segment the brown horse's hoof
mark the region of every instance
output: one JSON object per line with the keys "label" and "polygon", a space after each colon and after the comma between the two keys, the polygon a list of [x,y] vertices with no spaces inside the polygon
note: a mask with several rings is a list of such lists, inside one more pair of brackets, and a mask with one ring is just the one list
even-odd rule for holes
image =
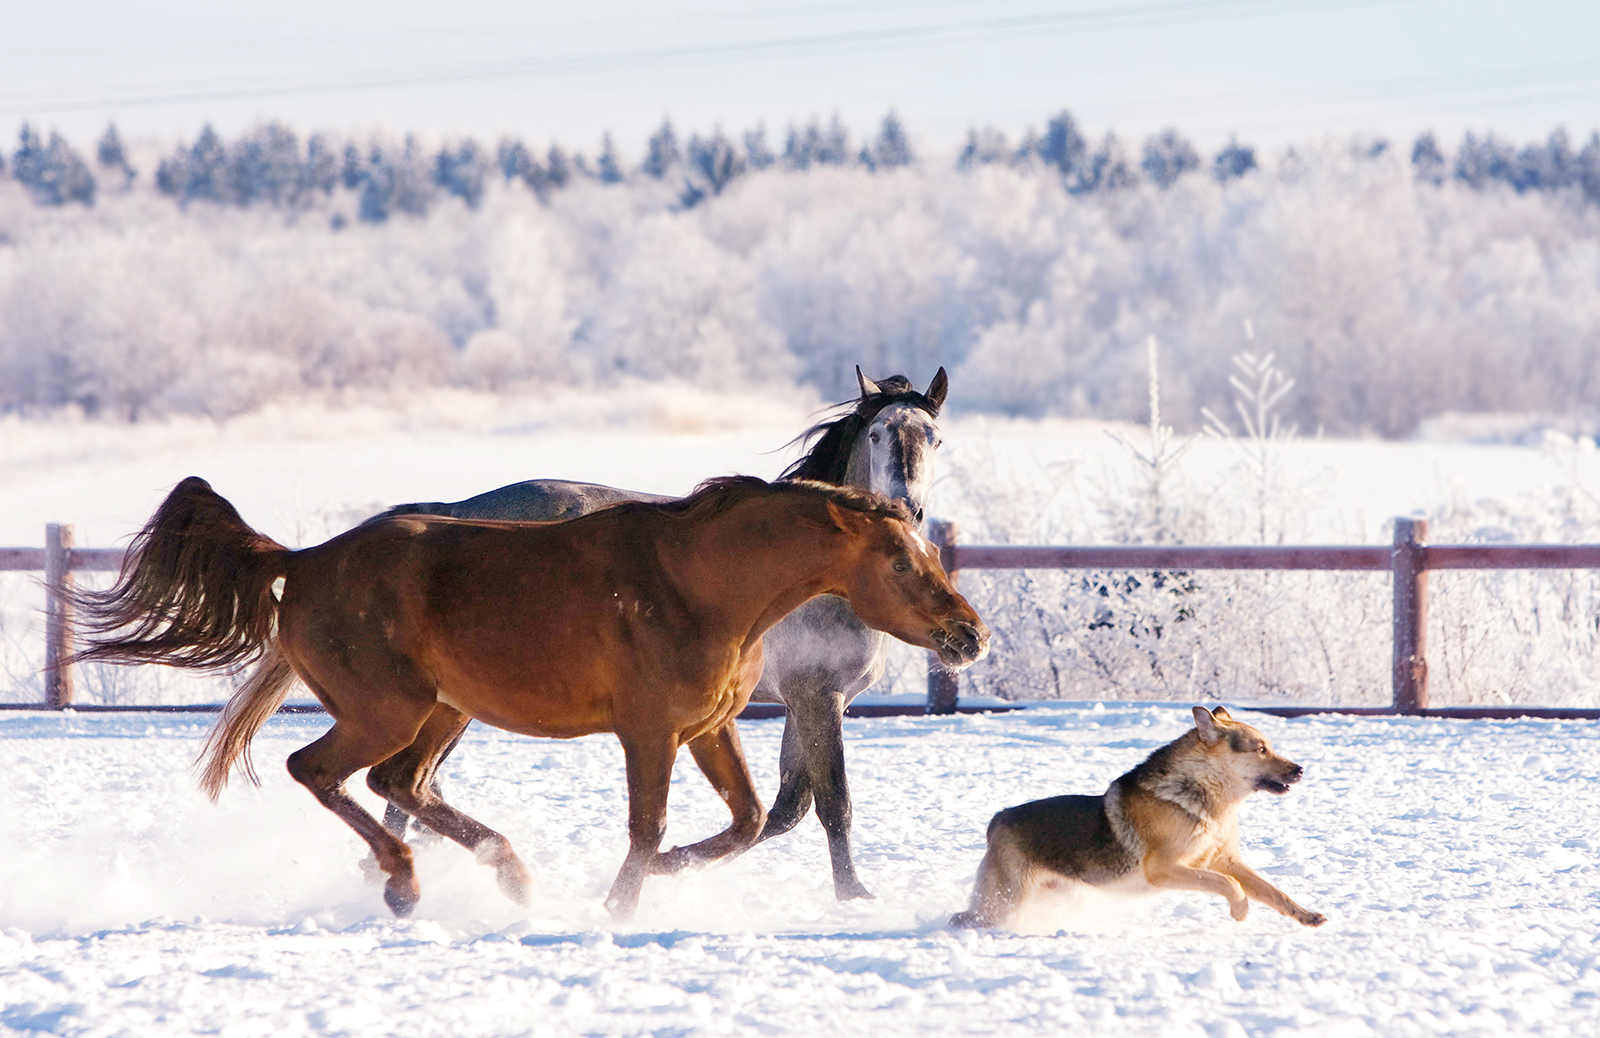
{"label": "brown horse's hoof", "polygon": [[668,851],[658,853],[653,860],[651,867],[651,873],[657,875],[665,875],[674,873],[699,862],[699,858],[688,847],[675,847]]}
{"label": "brown horse's hoof", "polygon": [[531,886],[531,875],[515,853],[506,839],[495,835],[480,842],[474,850],[475,859],[480,863],[493,866],[496,870],[498,884],[503,893],[517,905],[527,905]]}
{"label": "brown horse's hoof", "polygon": [[409,916],[420,898],[420,887],[414,876],[409,874],[404,876],[397,875],[391,876],[385,886],[384,900],[395,916],[402,918]]}

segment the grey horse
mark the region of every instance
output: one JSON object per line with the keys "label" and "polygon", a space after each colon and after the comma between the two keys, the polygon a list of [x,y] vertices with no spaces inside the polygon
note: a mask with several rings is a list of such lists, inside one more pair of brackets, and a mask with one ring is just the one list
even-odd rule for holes
{"label": "grey horse", "polygon": [[[857,876],[850,847],[852,809],[844,761],[842,723],[845,707],[884,673],[888,637],[864,625],[842,598],[821,595],[793,611],[764,635],[765,668],[751,700],[783,704],[787,710],[780,757],[780,788],[759,840],[786,833],[804,817],[814,799],[828,841],[836,895],[841,900],[873,897]],[[874,383],[856,368],[861,397],[797,437],[795,442],[817,442],[781,476],[859,487],[906,502],[920,523],[940,441],[937,418],[949,385],[941,366],[924,394],[916,391],[909,380],[897,374]],[[552,521],[572,518],[624,501],[664,501],[670,498],[592,484],[558,480],[529,480],[456,502],[420,502],[393,507],[375,518],[421,513],[471,519]],[[390,804],[383,823],[397,835],[404,833],[408,817]]]}

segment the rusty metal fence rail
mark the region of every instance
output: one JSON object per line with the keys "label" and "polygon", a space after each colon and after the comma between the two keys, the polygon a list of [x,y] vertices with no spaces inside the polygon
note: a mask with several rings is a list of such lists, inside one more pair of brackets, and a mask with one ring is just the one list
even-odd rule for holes
{"label": "rusty metal fence rail", "polygon": [[[1328,713],[1480,718],[1600,718],[1600,709],[1525,706],[1434,707],[1429,704],[1427,646],[1428,574],[1432,570],[1600,569],[1600,545],[1427,545],[1425,519],[1399,518],[1391,546],[1028,546],[960,544],[954,523],[931,520],[928,537],[939,547],[944,566],[955,579],[965,570],[994,569],[1241,570],[1272,571],[1388,571],[1392,577],[1393,700],[1387,707],[1307,706],[1270,706],[1257,708],[1283,716]],[[43,548],[0,548],[0,571],[43,571],[46,600],[44,702],[0,705],[0,709],[158,709],[215,710],[216,705],[122,707],[74,703],[72,668],[65,663],[73,652],[70,590],[75,572],[117,572],[125,555],[121,549],[76,549],[71,525],[49,524]],[[958,681],[929,656],[927,713],[946,714],[959,710]]]}
{"label": "rusty metal fence rail", "polygon": [[[1434,707],[1429,703],[1427,649],[1428,575],[1431,570],[1600,569],[1600,545],[1428,545],[1425,519],[1397,518],[1392,546],[1004,546],[959,544],[955,524],[934,520],[929,523],[929,539],[939,546],[944,567],[955,579],[962,571],[984,569],[1038,569],[1388,571],[1392,577],[1393,700],[1388,707],[1294,706],[1255,707],[1282,716],[1331,713],[1477,718],[1600,718],[1600,709],[1526,706]],[[949,713],[957,706],[957,679],[930,660],[928,675],[928,712]]]}

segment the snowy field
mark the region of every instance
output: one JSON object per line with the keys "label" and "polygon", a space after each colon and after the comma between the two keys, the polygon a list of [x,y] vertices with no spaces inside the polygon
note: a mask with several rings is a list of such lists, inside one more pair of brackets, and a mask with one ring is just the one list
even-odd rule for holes
{"label": "snowy field", "polygon": [[[185,772],[208,722],[184,717],[0,714],[0,830],[0,1033],[75,1035],[552,1035],[1081,1034],[1174,1036],[1299,1035],[1592,1035],[1600,1032],[1600,727],[1592,724],[1250,716],[1308,776],[1287,798],[1253,797],[1242,813],[1246,858],[1329,923],[1311,931],[1259,907],[1237,925],[1219,900],[1189,893],[1094,905],[1037,919],[1033,935],[947,931],[944,920],[966,902],[989,814],[1003,805],[1062,792],[1094,792],[1190,724],[1180,706],[1050,704],[1003,716],[863,719],[847,722],[859,866],[877,901],[836,904],[815,819],[719,869],[648,881],[638,917],[613,924],[600,903],[626,848],[621,757],[614,740],[534,741],[474,726],[444,776],[454,802],[507,833],[537,876],[533,904],[519,911],[499,896],[489,873],[452,844],[420,851],[423,898],[412,920],[394,921],[359,871],[357,838],[288,779],[279,762],[326,725],[320,717],[278,717],[255,742],[264,788],[232,785],[214,807]],[[722,826],[727,813],[686,760],[675,777],[667,842],[691,840]],[[740,724],[760,790],[775,790],[780,720]]]}

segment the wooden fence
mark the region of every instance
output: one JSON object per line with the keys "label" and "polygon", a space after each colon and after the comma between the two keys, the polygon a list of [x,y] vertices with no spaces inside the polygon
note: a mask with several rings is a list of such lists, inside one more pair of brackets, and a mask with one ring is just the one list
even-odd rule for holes
{"label": "wooden fence", "polygon": [[[1004,546],[959,544],[955,524],[931,519],[928,538],[939,547],[943,564],[954,580],[966,569],[1030,569],[1386,571],[1392,574],[1393,700],[1387,707],[1291,706],[1257,708],[1282,716],[1328,713],[1483,718],[1600,718],[1600,709],[1505,706],[1481,707],[1430,707],[1428,691],[1427,639],[1428,573],[1433,570],[1600,569],[1600,545],[1427,545],[1425,520],[1399,518],[1392,546]],[[121,549],[81,549],[74,547],[71,525],[49,524],[44,548],[0,548],[0,571],[44,571],[46,599],[45,701],[31,704],[0,704],[0,709],[144,710],[149,709],[215,710],[215,704],[176,707],[80,705],[73,702],[72,668],[62,664],[72,653],[70,590],[74,571],[118,572],[124,555]],[[958,711],[958,680],[929,656],[927,713],[946,714]],[[853,713],[885,712],[868,708]]]}

